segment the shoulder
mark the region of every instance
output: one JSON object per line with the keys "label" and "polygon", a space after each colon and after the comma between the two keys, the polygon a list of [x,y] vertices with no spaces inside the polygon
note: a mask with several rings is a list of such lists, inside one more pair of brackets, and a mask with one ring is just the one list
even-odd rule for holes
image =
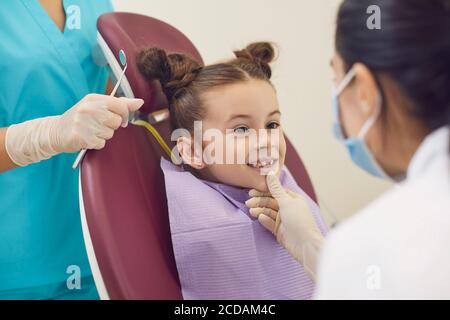
{"label": "shoulder", "polygon": [[96,20],[99,16],[105,13],[112,12],[113,10],[113,6],[110,0],[94,0],[96,1],[88,0],[77,0],[71,1],[66,3],[65,11],[69,16],[71,13],[76,14],[81,14],[81,17],[88,19],[92,19]]}
{"label": "shoulder", "polygon": [[[434,295],[433,279],[440,281],[449,277],[450,255],[441,250],[450,240],[450,236],[447,230],[450,224],[450,206],[432,206],[429,187],[419,181],[412,183],[405,183],[389,191],[354,216],[331,231],[322,252],[319,268],[317,298],[386,298],[428,296]],[[434,272],[431,276],[427,273]]]}
{"label": "shoulder", "polygon": [[114,9],[111,0],[101,0],[99,1],[94,1],[96,2],[96,6],[103,12],[101,13],[112,12]]}

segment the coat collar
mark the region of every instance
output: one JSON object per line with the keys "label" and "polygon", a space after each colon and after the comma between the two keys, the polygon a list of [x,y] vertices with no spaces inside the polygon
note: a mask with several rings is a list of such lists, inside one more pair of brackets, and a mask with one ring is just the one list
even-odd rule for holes
{"label": "coat collar", "polygon": [[409,165],[407,172],[407,176],[408,180],[417,178],[427,170],[436,159],[444,157],[445,158],[450,159],[450,145],[449,141],[450,137],[450,126],[444,126],[434,131],[427,136],[417,150],[412,159]]}

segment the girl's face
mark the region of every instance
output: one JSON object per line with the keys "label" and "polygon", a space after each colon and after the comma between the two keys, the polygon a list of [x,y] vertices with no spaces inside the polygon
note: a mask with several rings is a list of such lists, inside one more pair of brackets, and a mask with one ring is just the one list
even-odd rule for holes
{"label": "girl's face", "polygon": [[[201,178],[243,188],[257,189],[263,192],[268,192],[265,176],[269,171],[276,171],[284,165],[286,149],[286,144],[280,124],[280,113],[275,91],[271,84],[266,81],[252,79],[247,81],[229,85],[222,86],[204,93],[201,97],[205,114],[202,121],[203,141],[203,155],[201,164],[192,167],[197,168]],[[211,154],[214,158],[214,163],[210,162]]]}

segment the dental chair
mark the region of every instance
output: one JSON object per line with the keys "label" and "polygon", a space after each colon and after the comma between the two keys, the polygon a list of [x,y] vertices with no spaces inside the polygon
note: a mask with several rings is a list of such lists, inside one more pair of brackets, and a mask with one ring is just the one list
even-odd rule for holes
{"label": "dental chair", "polygon": [[[102,150],[89,150],[80,166],[79,190],[81,219],[85,244],[96,286],[102,299],[182,299],[182,295],[172,248],[163,173],[160,168],[160,158],[168,156],[156,139],[145,127],[134,125],[130,123],[127,128],[120,128]],[[121,94],[128,97],[137,97],[145,99],[145,104],[133,118],[148,120],[172,149],[166,99],[158,81],[149,82],[139,72],[135,62],[136,52],[145,47],[160,47],[169,52],[179,52],[188,54],[202,63],[201,55],[186,36],[172,26],[151,17],[136,14],[115,12],[102,15],[98,21],[98,42],[104,56],[111,69],[113,79],[117,79],[122,70],[119,61],[119,50],[126,52],[128,66],[120,87]],[[286,164],[299,185],[315,200],[316,198],[311,182],[300,158],[289,141],[287,140]]]}

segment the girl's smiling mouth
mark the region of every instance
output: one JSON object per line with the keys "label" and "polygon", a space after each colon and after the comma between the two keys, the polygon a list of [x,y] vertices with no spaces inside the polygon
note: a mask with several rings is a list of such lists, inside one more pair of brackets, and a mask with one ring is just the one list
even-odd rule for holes
{"label": "girl's smiling mouth", "polygon": [[255,162],[247,163],[247,167],[248,166],[253,169],[258,171],[260,174],[265,175],[269,173],[270,172],[276,172],[277,166],[278,168],[279,159],[277,158],[264,158],[266,159],[261,159]]}

